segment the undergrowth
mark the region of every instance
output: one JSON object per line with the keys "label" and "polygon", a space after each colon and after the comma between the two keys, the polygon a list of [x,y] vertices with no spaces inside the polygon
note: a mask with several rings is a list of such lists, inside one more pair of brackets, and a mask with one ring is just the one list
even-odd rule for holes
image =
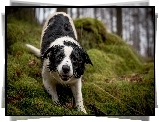
{"label": "undergrowth", "polygon": [[[86,69],[82,81],[83,83],[82,90],[85,107],[89,115],[131,115],[129,116],[138,115],[145,115],[149,116],[154,114],[154,66],[154,62],[144,62],[138,54],[117,35],[107,32],[106,29],[100,21],[89,18],[82,19],[74,20],[78,34],[79,40],[81,44],[87,51],[94,66],[86,65]],[[85,115],[81,112],[78,112],[74,106],[74,102],[71,90],[70,90],[69,86],[63,86],[59,85],[58,92],[62,106],[55,106],[51,100],[51,97],[45,90],[42,83],[41,70],[41,64],[40,60],[30,53],[24,45],[25,43],[29,43],[39,48],[41,32],[42,27],[14,19],[7,22],[7,39],[6,43],[7,45],[7,71],[6,101],[7,115]]]}

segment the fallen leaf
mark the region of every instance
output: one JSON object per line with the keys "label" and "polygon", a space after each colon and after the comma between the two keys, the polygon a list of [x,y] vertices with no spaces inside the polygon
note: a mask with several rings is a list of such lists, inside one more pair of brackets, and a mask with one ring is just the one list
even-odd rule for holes
{"label": "fallen leaf", "polygon": [[109,83],[109,79],[105,79],[105,82],[108,83]]}
{"label": "fallen leaf", "polygon": [[38,64],[38,63],[34,58],[33,60],[29,60],[29,66],[32,67],[39,65]]}
{"label": "fallen leaf", "polygon": [[16,70],[16,74],[19,78],[21,74],[21,71],[19,69],[17,72]]}
{"label": "fallen leaf", "polygon": [[21,56],[21,52],[17,52],[16,55],[17,57]]}
{"label": "fallen leaf", "polygon": [[125,77],[125,81],[126,81],[130,82],[131,80],[131,78],[127,77]]}
{"label": "fallen leaf", "polygon": [[71,103],[66,103],[66,107],[68,108],[72,108],[73,106],[74,105],[70,102]]}

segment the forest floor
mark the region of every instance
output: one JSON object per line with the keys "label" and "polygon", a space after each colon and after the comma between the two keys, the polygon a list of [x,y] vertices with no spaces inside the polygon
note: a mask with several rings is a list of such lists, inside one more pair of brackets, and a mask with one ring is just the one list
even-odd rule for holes
{"label": "forest floor", "polygon": [[[107,33],[107,39],[105,43],[101,43],[98,48],[95,47],[87,49],[88,54],[94,66],[86,65],[86,69],[82,81],[82,89],[84,104],[85,108],[89,115],[104,116],[123,115],[123,116],[127,115],[132,116],[138,115],[142,116],[143,115],[150,116],[155,114],[155,90],[154,67],[154,62],[146,62],[128,45],[119,37],[116,35],[111,33]],[[31,44],[39,48],[42,26],[39,26],[22,21],[11,19],[7,24],[7,50],[6,54],[7,58],[7,68],[6,91],[6,111],[7,115],[39,115],[41,116],[46,115],[50,116],[57,115],[85,115],[81,112],[78,112],[74,106],[72,93],[69,86],[63,86],[59,85],[58,87],[64,90],[58,90],[60,100],[63,105],[61,106],[55,106],[52,101],[50,96],[43,87],[41,73],[41,66],[40,59],[31,54],[25,46],[25,42]]]}

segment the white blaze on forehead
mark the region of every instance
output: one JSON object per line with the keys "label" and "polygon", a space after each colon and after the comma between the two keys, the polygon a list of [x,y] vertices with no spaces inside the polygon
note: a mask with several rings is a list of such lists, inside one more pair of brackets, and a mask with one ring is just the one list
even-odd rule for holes
{"label": "white blaze on forehead", "polygon": [[70,23],[74,32],[75,37],[77,40],[77,33],[72,19],[69,15],[63,12],[56,12],[52,14],[47,18],[47,19],[43,27],[42,33],[41,36],[41,41],[40,46],[41,48],[42,39],[44,35],[45,30],[48,28],[48,24],[49,20],[55,16],[55,15],[62,14],[67,17],[68,17]]}
{"label": "white blaze on forehead", "polygon": [[68,57],[71,55],[73,48],[69,46],[65,46],[64,49],[65,56]]}
{"label": "white blaze on forehead", "polygon": [[65,65],[68,65],[70,68],[69,72],[66,74],[70,77],[72,77],[73,73],[73,67],[71,61],[70,56],[72,52],[73,48],[69,46],[65,46],[64,49],[64,54],[65,56],[61,63],[57,66],[57,70],[59,74],[64,74],[62,69],[64,68],[61,68]]}
{"label": "white blaze on forehead", "polygon": [[75,40],[72,38],[68,36],[64,36],[64,37],[59,38],[55,40],[55,41],[50,44],[50,48],[51,47],[55,45],[64,45],[64,41],[69,42],[70,42],[74,43],[80,47],[79,43]]}

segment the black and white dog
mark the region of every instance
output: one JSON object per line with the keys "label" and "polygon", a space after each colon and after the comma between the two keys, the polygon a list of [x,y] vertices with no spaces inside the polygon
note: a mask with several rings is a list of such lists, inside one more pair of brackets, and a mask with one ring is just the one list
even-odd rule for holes
{"label": "black and white dog", "polygon": [[57,83],[66,84],[70,85],[72,92],[74,96],[76,105],[79,111],[84,111],[82,112],[87,113],[84,107],[83,102],[82,93],[81,89],[82,85],[81,79],[85,69],[85,64],[89,64],[93,65],[88,55],[85,50],[81,47],[77,41],[77,35],[73,22],[72,18],[67,14],[63,12],[57,12],[49,16],[44,25],[42,32],[40,45],[41,49],[37,49],[37,48],[31,45],[27,44],[26,45],[36,56],[41,57],[42,65],[42,74],[43,82],[44,86],[48,92],[52,97],[52,101],[56,104],[59,104],[58,95],[57,96],[56,85]]}

